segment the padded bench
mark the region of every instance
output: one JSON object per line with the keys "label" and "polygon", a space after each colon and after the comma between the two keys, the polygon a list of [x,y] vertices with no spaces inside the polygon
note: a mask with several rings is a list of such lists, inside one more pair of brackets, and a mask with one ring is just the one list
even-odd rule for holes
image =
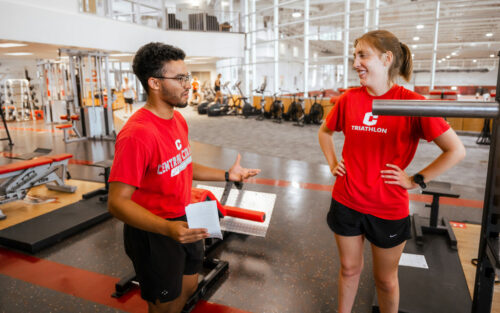
{"label": "padded bench", "polygon": [[[56,125],[56,129],[63,130],[64,134],[64,138],[63,139],[65,143],[68,143],[77,141],[86,140],[86,138],[82,136],[78,129],[77,124],[77,123],[80,119],[79,115],[71,115],[68,119],[68,115],[62,115],[59,117],[63,120],[71,121],[71,124]],[[70,134],[69,131],[72,130],[75,135],[74,138],[70,138]]]}
{"label": "padded bench", "polygon": [[[30,188],[46,183],[47,189],[72,193],[76,190],[75,186],[66,185],[64,181],[67,171],[68,160],[74,156],[71,154],[64,153],[62,154],[44,156],[29,160],[25,160],[0,166],[0,204],[2,204],[17,200],[21,200],[25,198]],[[0,220],[7,218],[0,209]]]}

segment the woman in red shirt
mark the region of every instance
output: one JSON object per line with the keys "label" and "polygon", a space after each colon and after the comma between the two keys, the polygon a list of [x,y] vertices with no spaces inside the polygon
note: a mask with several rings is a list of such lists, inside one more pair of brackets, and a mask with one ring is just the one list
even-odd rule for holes
{"label": "woman in red shirt", "polygon": [[[361,87],[347,90],[337,101],[319,131],[319,142],[332,173],[337,178],[332,193],[332,203],[326,220],[335,235],[341,262],[339,277],[339,313],[351,312],[363,266],[363,246],[365,237],[371,244],[373,259],[373,269],[379,305],[381,312],[397,312],[399,304],[398,263],[407,239],[411,237],[408,190],[420,187],[424,188],[426,183],[458,163],[465,155],[465,148],[455,133],[442,118],[378,116],[372,114],[372,100],[377,99],[396,99],[419,100],[423,97],[394,83],[395,78],[399,75],[409,82],[412,70],[412,57],[409,48],[388,31],[378,30],[364,34],[354,42],[354,68],[359,76]],[[404,170],[413,158],[420,138],[435,142],[442,152],[436,159],[418,173],[410,177]],[[334,131],[341,131],[346,135],[340,162],[335,153],[332,137]]]}

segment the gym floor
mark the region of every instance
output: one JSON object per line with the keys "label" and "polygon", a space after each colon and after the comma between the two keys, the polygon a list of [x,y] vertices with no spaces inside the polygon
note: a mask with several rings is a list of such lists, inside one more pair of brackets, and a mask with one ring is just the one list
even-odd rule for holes
{"label": "gym floor", "polygon": [[[212,118],[198,115],[191,106],[180,110],[188,122],[194,161],[219,168],[229,168],[239,151],[244,167],[263,169],[261,174],[244,185],[244,190],[276,194],[276,200],[266,238],[238,235],[229,236],[214,252],[214,256],[229,262],[229,270],[203,308],[197,308],[195,312],[335,312],[337,303],[336,293],[339,264],[334,238],[325,221],[330,202],[330,192],[333,179],[325,162],[317,141],[318,126],[295,127],[290,123],[278,124],[268,120],[262,121],[231,116]],[[0,246],[0,312],[146,312],[147,308],[136,291],[119,300],[110,297],[115,282],[132,271],[132,266],[123,249],[122,236],[122,223],[112,218],[63,241],[34,255],[28,255]],[[114,157],[114,144],[110,141],[85,141],[66,144],[62,141],[63,133],[42,122],[20,122],[8,124],[15,145],[10,149],[4,141],[0,164],[16,162],[6,156],[32,152],[36,147],[51,148],[53,153],[73,153],[73,159],[68,167],[73,180],[102,182],[101,170],[88,164]],[[472,247],[477,246],[477,225],[481,219],[489,147],[475,145],[476,136],[460,135],[467,149],[467,157],[462,163],[436,180],[450,183],[450,192],[460,194],[460,198],[441,205],[440,215],[459,222],[467,222],[468,228],[475,231],[475,235],[464,235]],[[371,253],[367,243],[365,249],[365,264],[353,312],[370,312],[375,289],[371,271]],[[439,150],[434,144],[422,141],[408,172],[413,173],[422,168],[438,154]],[[430,200],[414,191],[411,195],[411,211],[428,217],[429,213],[423,202]],[[118,130],[123,124],[124,113],[116,110],[115,123]],[[336,150],[341,151],[343,138],[341,134],[334,134]],[[465,269],[471,258],[462,260],[466,274],[470,276],[475,268]],[[493,311],[500,311],[500,300],[497,296],[493,303]],[[222,183],[202,183],[222,187]]]}

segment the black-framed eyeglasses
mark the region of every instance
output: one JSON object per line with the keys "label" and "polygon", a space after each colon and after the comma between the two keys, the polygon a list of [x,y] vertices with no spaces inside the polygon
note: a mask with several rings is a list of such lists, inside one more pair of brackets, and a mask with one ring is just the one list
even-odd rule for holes
{"label": "black-framed eyeglasses", "polygon": [[192,75],[190,74],[186,75],[178,75],[174,77],[155,76],[153,76],[154,78],[161,79],[172,79],[177,80],[180,84],[184,84],[190,82],[192,78]]}

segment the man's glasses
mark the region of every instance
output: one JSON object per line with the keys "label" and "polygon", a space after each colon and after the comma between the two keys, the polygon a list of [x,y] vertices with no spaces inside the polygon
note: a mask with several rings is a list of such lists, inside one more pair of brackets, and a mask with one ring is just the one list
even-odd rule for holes
{"label": "man's glasses", "polygon": [[176,80],[181,84],[185,84],[190,82],[192,78],[193,77],[189,74],[187,75],[178,75],[174,77],[154,76],[154,78],[161,79],[172,79]]}

